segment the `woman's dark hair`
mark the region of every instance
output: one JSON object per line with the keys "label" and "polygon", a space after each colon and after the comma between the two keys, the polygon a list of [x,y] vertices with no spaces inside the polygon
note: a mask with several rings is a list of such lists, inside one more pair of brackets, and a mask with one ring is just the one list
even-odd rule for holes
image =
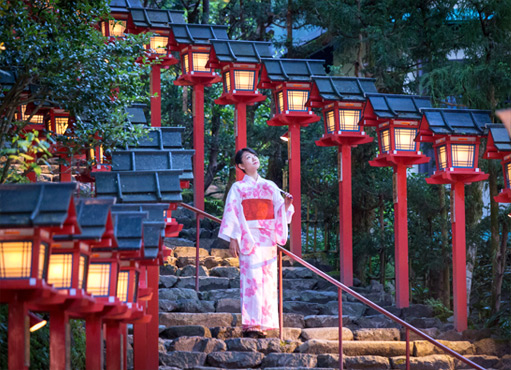
{"label": "woman's dark hair", "polygon": [[[235,162],[236,166],[242,164],[242,158],[244,153],[247,152],[252,154],[258,157],[258,155],[255,150],[252,149],[247,147],[248,148],[243,148],[238,151],[235,156]],[[245,172],[244,170],[241,171]]]}

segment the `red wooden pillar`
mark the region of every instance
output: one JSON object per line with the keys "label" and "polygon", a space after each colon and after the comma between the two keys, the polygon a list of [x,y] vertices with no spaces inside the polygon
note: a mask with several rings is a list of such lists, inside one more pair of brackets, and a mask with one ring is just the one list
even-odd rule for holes
{"label": "red wooden pillar", "polygon": [[50,368],[53,370],[71,370],[70,357],[70,346],[71,348],[70,334],[69,317],[65,310],[52,310],[50,314]]}
{"label": "red wooden pillar", "polygon": [[451,200],[454,204],[451,208],[455,212],[451,214],[452,230],[453,260],[453,292],[454,314],[454,322],[456,330],[460,331],[467,330],[467,296],[466,273],[466,255],[465,214],[465,191],[463,182],[455,182],[452,186]]}
{"label": "red wooden pillar", "polygon": [[147,331],[145,356],[147,357],[147,365],[146,370],[158,370],[159,364],[158,339],[159,337],[159,296],[158,292],[159,280],[159,266],[148,266],[147,269],[148,283],[148,287],[152,289],[152,297],[150,301],[148,301],[147,314],[152,316],[151,320],[147,325],[146,329]]}
{"label": "red wooden pillar", "polygon": [[86,318],[86,370],[103,370],[103,349],[102,324],[101,317],[98,315],[92,315]]}
{"label": "red wooden pillar", "polygon": [[119,322],[115,320],[108,320],[106,323],[106,370],[125,370],[122,364],[122,341],[122,335]]}
{"label": "red wooden pillar", "polygon": [[[247,146],[246,121],[246,103],[239,102],[235,104],[236,115],[235,132],[235,142],[236,152],[243,148]],[[240,170],[236,168],[236,180],[238,181],[244,178],[244,173]]]}
{"label": "red wooden pillar", "polygon": [[8,366],[9,370],[28,370],[30,363],[30,346],[29,323],[28,310],[25,302],[17,299],[9,302],[8,313]]}
{"label": "red wooden pillar", "polygon": [[406,179],[407,166],[402,164],[398,164],[394,166],[394,211],[395,251],[396,299],[396,305],[398,308],[409,307],[409,300],[408,243],[407,208],[407,177]]}
{"label": "red wooden pillar", "polygon": [[121,342],[122,347],[121,358],[121,363],[122,369],[126,369],[128,368],[127,357],[127,350],[128,346],[127,337],[128,332],[127,329],[127,324],[122,324],[120,325],[121,335],[122,335]]}
{"label": "red wooden pillar", "polygon": [[204,210],[204,157],[205,153],[204,146],[204,85],[200,84],[193,85],[193,145],[195,152],[193,159],[194,171],[194,206],[200,210]]}
{"label": "red wooden pillar", "polygon": [[301,177],[300,173],[301,169],[300,140],[300,125],[294,124],[289,125],[289,141],[290,149],[289,151],[290,155],[288,160],[289,162],[289,188],[290,192],[293,196],[293,203],[295,210],[291,224],[291,231],[290,246],[291,252],[301,257],[302,253],[301,248]]}
{"label": "red wooden pillar", "polygon": [[352,195],[351,172],[351,146],[347,145],[342,145],[338,147],[339,181],[339,211],[340,217],[339,221],[340,231],[340,259],[341,269],[340,274],[341,282],[348,286],[353,286],[353,268],[352,237]]}
{"label": "red wooden pillar", "polygon": [[134,369],[147,369],[148,367],[147,362],[148,360],[145,352],[146,348],[147,328],[148,324],[134,324],[133,331],[134,329],[133,342],[133,359]]}
{"label": "red wooden pillar", "polygon": [[150,86],[151,100],[151,127],[161,127],[161,65],[152,65],[151,68]]}

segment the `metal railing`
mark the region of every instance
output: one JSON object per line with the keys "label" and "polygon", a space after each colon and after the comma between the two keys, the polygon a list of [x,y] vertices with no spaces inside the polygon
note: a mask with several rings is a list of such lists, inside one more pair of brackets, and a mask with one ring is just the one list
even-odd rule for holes
{"label": "metal railing", "polygon": [[[278,277],[279,299],[279,336],[282,341],[283,337],[283,300],[282,259],[284,253],[293,260],[299,263],[338,288],[339,346],[339,369],[343,370],[343,358],[342,333],[343,329],[342,310],[342,292],[349,294],[368,306],[372,308],[405,328],[406,352],[406,370],[410,370],[410,331],[428,341],[441,350],[475,369],[482,370],[487,370],[429,336],[413,326],[366,298],[317,268],[281,246],[277,245],[278,251],[277,259],[279,278]],[[196,290],[199,291],[199,260],[200,216],[208,218],[218,223],[222,223],[220,219],[192,206],[184,203],[179,203],[182,207],[194,212],[197,214],[196,271]]]}

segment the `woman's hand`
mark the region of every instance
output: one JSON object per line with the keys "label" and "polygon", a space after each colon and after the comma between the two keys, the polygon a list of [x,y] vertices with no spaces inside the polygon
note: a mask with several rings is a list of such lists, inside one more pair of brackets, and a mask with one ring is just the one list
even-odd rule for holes
{"label": "woman's hand", "polygon": [[293,202],[293,196],[289,193],[283,193],[285,197],[285,207],[286,213],[288,209]]}
{"label": "woman's hand", "polygon": [[237,258],[239,254],[239,245],[237,239],[231,239],[230,241],[229,248],[231,255],[235,258]]}

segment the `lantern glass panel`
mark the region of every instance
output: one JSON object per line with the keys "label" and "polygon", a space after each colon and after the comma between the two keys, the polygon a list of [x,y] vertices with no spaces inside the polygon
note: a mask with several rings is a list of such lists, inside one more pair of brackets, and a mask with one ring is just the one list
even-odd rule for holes
{"label": "lantern glass panel", "polygon": [[361,127],[358,124],[360,120],[361,110],[344,110],[339,110],[339,115],[340,131],[360,131]]}
{"label": "lantern glass panel", "polygon": [[253,91],[255,88],[255,71],[235,70],[234,71],[235,90]]}
{"label": "lantern glass panel", "polygon": [[229,92],[232,90],[230,74],[230,72],[226,72],[225,74],[224,72],[224,91]]}
{"label": "lantern glass panel", "polygon": [[86,281],[86,271],[87,257],[82,255],[80,255],[79,262],[79,266],[78,285],[78,289],[85,289],[86,287],[85,283]]}
{"label": "lantern glass panel", "polygon": [[447,150],[446,145],[443,145],[437,148],[438,168],[440,170],[441,170],[445,169],[447,166]]}
{"label": "lantern glass panel", "polygon": [[401,128],[394,128],[395,142],[395,149],[401,151],[416,151],[416,145],[415,138],[417,134],[417,129]]}
{"label": "lantern glass panel", "polygon": [[139,273],[137,270],[135,273],[135,279],[134,290],[133,301],[136,302],[138,298],[138,294],[139,278]]}
{"label": "lantern glass panel", "polygon": [[183,56],[183,63],[184,73],[187,74],[188,74],[190,70],[189,65],[189,57],[187,53],[186,52]]}
{"label": "lantern glass panel", "polygon": [[475,145],[467,144],[451,144],[452,156],[452,163],[453,167],[464,168],[473,168],[474,166]]}
{"label": "lantern glass panel", "polygon": [[32,248],[32,242],[28,241],[16,241],[14,242],[0,242],[0,279],[23,278],[28,278],[31,276]]}
{"label": "lantern glass panel", "polygon": [[67,289],[72,288],[72,275],[73,257],[72,253],[68,253],[64,254],[58,253],[60,254],[51,254],[49,261],[48,276],[47,280],[49,284],[53,284],[55,288],[60,289]]}
{"label": "lantern glass panel", "polygon": [[380,131],[380,140],[379,140],[381,152],[384,153],[389,152],[390,150],[391,145],[390,144],[390,131],[389,129],[385,129],[385,130]]}
{"label": "lantern glass panel", "polygon": [[26,113],[27,106],[26,105],[22,105],[21,107],[20,120],[27,121],[25,120],[29,120],[30,123],[39,124],[43,124],[44,122],[44,116],[42,115],[36,114],[31,117],[30,116],[30,115]]}
{"label": "lantern glass panel", "polygon": [[90,263],[89,267],[87,283],[87,292],[96,296],[109,296],[110,281],[111,263]]}
{"label": "lantern glass panel", "polygon": [[506,188],[510,189],[511,187],[511,162],[509,162],[504,165],[505,171],[504,169],[505,183]]}
{"label": "lantern glass panel", "polygon": [[154,50],[155,53],[161,55],[167,55],[167,51],[168,37],[162,36],[152,36],[150,40],[150,49]]}
{"label": "lantern glass panel", "polygon": [[206,68],[206,65],[209,59],[209,53],[193,52],[192,54],[193,62],[192,67],[194,72],[211,72],[211,68]]}
{"label": "lantern glass panel", "polygon": [[120,37],[124,36],[125,28],[126,30],[126,22],[124,21],[120,21],[110,20],[109,23],[109,36],[118,37]]}
{"label": "lantern glass panel", "polygon": [[68,127],[68,121],[69,121],[68,117],[55,117],[56,131],[57,134],[60,135],[64,135]]}
{"label": "lantern glass panel", "polygon": [[307,111],[307,109],[305,105],[308,99],[309,93],[308,91],[300,90],[288,90],[288,110],[291,111]]}
{"label": "lantern glass panel", "polygon": [[325,113],[326,121],[326,128],[328,133],[332,133],[336,131],[335,128],[335,121],[334,112],[335,111],[331,110]]}
{"label": "lantern glass panel", "polygon": [[277,107],[278,113],[282,113],[284,109],[284,96],[283,91],[279,91],[277,94]]}
{"label": "lantern glass panel", "polygon": [[128,288],[129,290],[129,271],[120,271],[118,275],[117,290],[117,296],[121,302],[128,302],[129,293]]}
{"label": "lantern glass panel", "polygon": [[40,245],[39,252],[39,263],[38,278],[41,279],[46,278],[47,272],[45,267],[49,264],[47,264],[49,255],[49,248],[45,243],[41,243]]}

